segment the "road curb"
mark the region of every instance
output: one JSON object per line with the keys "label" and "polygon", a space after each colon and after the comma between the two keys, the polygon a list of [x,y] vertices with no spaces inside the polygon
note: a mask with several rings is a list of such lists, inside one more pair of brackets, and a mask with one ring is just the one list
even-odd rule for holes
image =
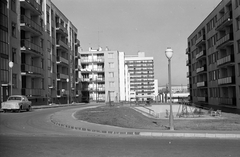
{"label": "road curb", "polygon": [[222,133],[200,133],[198,132],[194,133],[184,132],[186,133],[181,133],[172,131],[166,132],[167,131],[161,132],[142,131],[118,131],[106,130],[92,129],[85,127],[80,127],[69,124],[65,124],[60,122],[55,119],[54,118],[54,114],[50,116],[50,118],[51,122],[57,126],[58,126],[70,129],[75,130],[86,132],[98,133],[103,134],[122,135],[136,136],[149,137],[170,137],[189,138],[207,138],[212,139],[210,138],[225,139],[240,139],[240,134]]}

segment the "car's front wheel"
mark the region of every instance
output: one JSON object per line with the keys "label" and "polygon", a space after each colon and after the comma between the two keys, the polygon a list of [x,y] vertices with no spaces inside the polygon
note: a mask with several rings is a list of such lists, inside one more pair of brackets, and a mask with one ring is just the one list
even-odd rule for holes
{"label": "car's front wheel", "polygon": [[28,111],[28,112],[32,110],[31,106],[27,106],[29,107],[25,110],[27,111]]}

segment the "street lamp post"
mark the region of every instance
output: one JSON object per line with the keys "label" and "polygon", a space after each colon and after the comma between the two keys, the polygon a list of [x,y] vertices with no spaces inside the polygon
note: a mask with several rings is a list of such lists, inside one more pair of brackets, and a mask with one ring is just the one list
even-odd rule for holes
{"label": "street lamp post", "polygon": [[171,82],[171,59],[173,55],[173,50],[169,47],[168,47],[165,52],[165,54],[168,59],[168,79],[169,87],[170,99],[170,103],[169,101],[170,105],[170,113],[169,120],[170,130],[174,131],[172,130],[174,130],[173,118],[172,103],[172,97]]}
{"label": "street lamp post", "polygon": [[67,97],[67,102],[69,105],[69,98],[70,92],[69,83],[69,79],[68,78],[66,79],[67,83],[68,92]]}
{"label": "street lamp post", "polygon": [[10,73],[10,87],[11,87],[10,91],[10,95],[12,95],[12,91],[13,87],[12,82],[13,84],[12,77],[12,69],[14,64],[11,60],[9,63]]}

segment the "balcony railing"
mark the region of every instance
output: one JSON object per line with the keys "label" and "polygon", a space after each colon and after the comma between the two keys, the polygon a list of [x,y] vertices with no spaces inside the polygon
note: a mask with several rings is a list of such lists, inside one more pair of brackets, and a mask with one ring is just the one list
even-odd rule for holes
{"label": "balcony railing", "polygon": [[62,24],[58,23],[56,23],[56,31],[61,33],[66,36],[68,35],[67,27],[66,29]]}
{"label": "balcony railing", "polygon": [[43,32],[43,27],[42,27],[38,24],[26,16],[25,15],[21,15],[20,22],[21,22],[21,26],[24,26],[29,28],[33,30],[34,30],[34,34],[35,32],[39,35],[41,35]]}
{"label": "balcony railing", "polygon": [[197,55],[196,53],[196,59],[197,59],[205,55],[206,55],[206,50],[204,50],[200,51]]}
{"label": "balcony railing", "polygon": [[187,77],[190,77],[191,72],[187,72]]}
{"label": "balcony railing", "polygon": [[43,90],[43,89],[28,88],[23,88],[21,89],[21,93],[22,95],[31,96],[43,96],[44,91]]}
{"label": "balcony railing", "polygon": [[216,47],[219,47],[226,44],[231,43],[231,42],[233,39],[233,35],[234,34],[230,33],[228,34],[227,34],[216,42]]}
{"label": "balcony railing", "polygon": [[205,65],[201,67],[196,69],[197,74],[198,73],[201,72],[206,71],[206,65]]}
{"label": "balcony railing", "polygon": [[33,66],[26,64],[22,64],[21,67],[21,72],[26,72],[26,74],[36,74],[43,75],[44,70],[43,69],[39,67]]}
{"label": "balcony railing", "polygon": [[36,0],[20,0],[20,2],[24,2],[29,5],[26,5],[30,7],[28,8],[40,15],[41,13],[42,15],[42,9],[41,5],[36,2]]}
{"label": "balcony railing", "polygon": [[33,52],[38,55],[43,55],[43,51],[42,47],[39,46],[25,39],[22,39],[21,42],[21,50],[27,50]]}
{"label": "balcony railing", "polygon": [[57,46],[63,47],[64,49],[68,50],[69,48],[68,44],[64,42],[61,40],[57,40]]}
{"label": "balcony railing", "polygon": [[197,82],[197,87],[205,87],[206,85],[206,81],[202,81],[204,82]]}
{"label": "balcony railing", "polygon": [[57,73],[57,79],[68,79],[69,77],[67,74]]}
{"label": "balcony railing", "polygon": [[226,56],[218,60],[217,59],[217,63],[218,67],[220,65],[224,65],[222,64],[228,63],[233,61],[233,56],[231,55],[227,55],[229,56]]}
{"label": "balcony railing", "polygon": [[224,78],[218,79],[218,83],[219,85],[228,84],[234,83],[234,77],[232,76],[228,77],[226,77]]}
{"label": "balcony railing", "polygon": [[228,12],[222,16],[216,23],[216,27],[217,29],[221,28],[222,24],[224,27],[224,25],[232,20],[232,15],[231,17],[232,12]]}
{"label": "balcony railing", "polygon": [[190,52],[190,48],[186,48],[186,54],[189,54]]}

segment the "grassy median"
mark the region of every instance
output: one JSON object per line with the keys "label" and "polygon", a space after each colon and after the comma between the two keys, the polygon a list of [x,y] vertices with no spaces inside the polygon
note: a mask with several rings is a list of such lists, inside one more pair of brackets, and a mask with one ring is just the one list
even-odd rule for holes
{"label": "grassy median", "polygon": [[[75,115],[77,119],[99,124],[116,126],[128,128],[148,129],[161,130],[168,130],[169,120],[167,119],[155,119],[147,117],[131,108],[128,107],[116,106],[113,107],[107,106],[100,107],[94,108],[78,111]],[[229,131],[240,131],[240,115],[237,114],[223,113],[221,117],[217,117],[212,119],[197,119],[199,118],[191,119],[174,119],[175,130],[206,130]]]}

